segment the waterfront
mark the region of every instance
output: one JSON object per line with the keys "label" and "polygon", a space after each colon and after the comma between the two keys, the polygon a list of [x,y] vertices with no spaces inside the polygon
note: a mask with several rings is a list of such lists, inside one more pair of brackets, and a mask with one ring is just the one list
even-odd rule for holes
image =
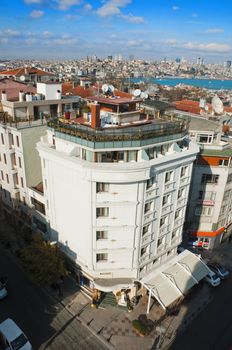
{"label": "waterfront", "polygon": [[169,78],[146,78],[142,77],[140,78],[132,78],[131,81],[135,83],[137,83],[143,81],[147,83],[157,84],[162,85],[175,86],[179,84],[191,85],[192,86],[209,89],[216,90],[232,90],[232,80],[207,79],[181,78],[175,78],[177,77]]}

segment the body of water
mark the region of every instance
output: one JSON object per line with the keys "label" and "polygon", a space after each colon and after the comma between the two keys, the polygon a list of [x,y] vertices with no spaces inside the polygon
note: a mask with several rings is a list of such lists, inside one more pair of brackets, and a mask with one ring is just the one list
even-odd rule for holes
{"label": "body of water", "polygon": [[184,84],[202,88],[217,90],[223,89],[224,90],[232,90],[232,80],[207,79],[196,79],[178,78],[172,77],[174,78],[145,78],[141,77],[143,78],[133,78],[130,80],[136,83],[143,81],[147,83],[157,84],[164,85],[175,86],[179,84]]}

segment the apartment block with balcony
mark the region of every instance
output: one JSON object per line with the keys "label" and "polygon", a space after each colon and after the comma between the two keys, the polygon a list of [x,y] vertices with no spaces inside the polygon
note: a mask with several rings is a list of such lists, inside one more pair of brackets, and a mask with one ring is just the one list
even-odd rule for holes
{"label": "apartment block with balcony", "polygon": [[229,142],[221,141],[222,125],[218,123],[198,117],[191,117],[190,128],[190,137],[196,141],[199,145],[201,150],[194,164],[194,167],[189,200],[187,220],[186,228],[188,235],[196,237],[198,246],[208,249],[212,249],[225,240],[228,239],[232,232],[232,146]]}
{"label": "apartment block with balcony", "polygon": [[199,149],[188,137],[188,121],[177,117],[172,122],[168,116],[156,119],[153,114],[145,113],[140,109],[140,100],[125,98],[106,98],[95,96],[89,99],[89,111],[85,116],[70,120],[54,119],[48,123],[47,135],[42,137],[37,146],[41,160],[46,214],[51,226],[51,239],[58,242],[63,250],[78,267],[78,271],[94,283],[95,287],[102,291],[108,291],[133,286],[133,280],[139,280],[159,266],[175,257],[178,246],[182,240],[182,233],[193,164]]}

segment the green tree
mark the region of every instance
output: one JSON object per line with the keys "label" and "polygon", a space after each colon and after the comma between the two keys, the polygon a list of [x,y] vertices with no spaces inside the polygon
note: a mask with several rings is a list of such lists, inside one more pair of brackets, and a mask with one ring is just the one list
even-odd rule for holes
{"label": "green tree", "polygon": [[33,279],[37,282],[41,284],[46,284],[50,285],[57,282],[60,277],[65,275],[66,271],[63,258],[57,246],[52,245],[48,242],[44,241],[40,235],[34,233],[31,243],[26,247],[20,250],[19,256],[25,269],[31,277]]}

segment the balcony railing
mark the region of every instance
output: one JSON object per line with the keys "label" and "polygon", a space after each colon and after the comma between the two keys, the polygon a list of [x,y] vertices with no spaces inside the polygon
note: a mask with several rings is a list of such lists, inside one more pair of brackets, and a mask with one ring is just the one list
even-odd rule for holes
{"label": "balcony railing", "polygon": [[75,123],[76,124],[65,124],[58,119],[52,119],[46,124],[51,128],[55,130],[57,136],[61,136],[60,134],[68,135],[73,138],[78,138],[81,140],[83,139],[93,143],[100,142],[122,142],[126,141],[128,142],[137,141],[138,145],[143,145],[145,140],[151,139],[155,139],[161,137],[166,137],[169,139],[176,139],[178,134],[178,137],[183,137],[187,134],[187,130],[186,123],[182,121],[183,122],[174,121],[176,122],[162,121],[162,122],[154,120],[154,121],[147,124],[142,125],[130,124],[127,126],[117,126],[110,128],[105,129],[103,128],[94,129],[89,126],[84,125]]}

